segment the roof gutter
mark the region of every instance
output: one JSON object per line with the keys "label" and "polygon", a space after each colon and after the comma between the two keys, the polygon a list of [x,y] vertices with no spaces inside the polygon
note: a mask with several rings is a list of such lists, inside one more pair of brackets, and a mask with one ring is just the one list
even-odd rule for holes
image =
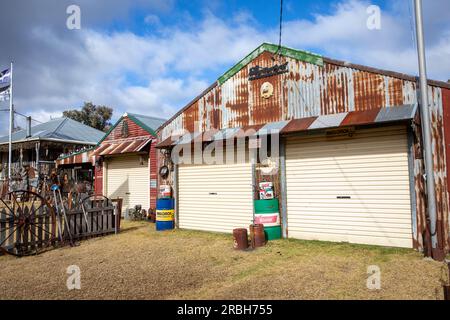
{"label": "roof gutter", "polygon": [[[92,145],[94,146],[98,143],[92,142],[83,141],[71,140],[66,140],[51,138],[35,138],[31,139],[24,139],[11,142],[14,144],[30,142],[45,141],[54,142],[67,143],[71,144],[75,144]],[[4,143],[0,143],[0,146],[6,145],[9,143],[7,142],[2,142]]]}

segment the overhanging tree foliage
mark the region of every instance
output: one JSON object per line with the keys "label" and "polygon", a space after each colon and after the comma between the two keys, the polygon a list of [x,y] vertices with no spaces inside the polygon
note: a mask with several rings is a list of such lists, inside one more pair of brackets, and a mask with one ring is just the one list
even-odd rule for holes
{"label": "overhanging tree foliage", "polygon": [[63,112],[63,116],[74,120],[90,126],[99,130],[107,131],[111,125],[110,121],[113,113],[113,109],[109,107],[105,106],[97,106],[90,102],[85,102],[83,107],[79,110],[68,110]]}

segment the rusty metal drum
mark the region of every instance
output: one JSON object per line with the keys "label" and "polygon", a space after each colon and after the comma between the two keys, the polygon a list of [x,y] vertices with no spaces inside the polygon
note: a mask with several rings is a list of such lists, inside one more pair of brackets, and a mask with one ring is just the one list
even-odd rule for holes
{"label": "rusty metal drum", "polygon": [[265,235],[264,230],[264,225],[262,224],[254,224],[249,226],[250,232],[251,244],[253,248],[261,247],[265,245],[266,243]]}
{"label": "rusty metal drum", "polygon": [[248,236],[247,229],[243,228],[238,228],[233,230],[233,235],[234,243],[233,245],[234,249],[239,250],[244,250],[248,248]]}

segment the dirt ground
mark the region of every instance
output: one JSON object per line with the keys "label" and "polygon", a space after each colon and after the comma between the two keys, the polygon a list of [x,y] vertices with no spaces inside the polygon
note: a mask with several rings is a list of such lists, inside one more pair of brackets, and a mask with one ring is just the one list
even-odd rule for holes
{"label": "dirt ground", "polygon": [[[125,222],[121,234],[81,242],[80,246],[63,248],[50,251],[38,256],[19,258],[0,256],[0,299],[443,299],[441,281],[447,280],[446,269],[443,264],[423,258],[421,254],[410,250],[318,242],[291,240],[272,241],[265,247],[251,252],[238,252],[232,249],[231,235],[180,230],[157,233],[153,225],[146,222]],[[375,264],[381,269],[381,290],[367,290],[367,267]],[[81,290],[68,290],[66,284],[68,276],[67,268],[72,265],[80,266],[81,273]]]}

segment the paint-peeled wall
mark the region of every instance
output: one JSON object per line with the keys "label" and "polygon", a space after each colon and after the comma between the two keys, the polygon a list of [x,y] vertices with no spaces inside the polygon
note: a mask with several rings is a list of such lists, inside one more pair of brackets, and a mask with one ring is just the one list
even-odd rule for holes
{"label": "paint-peeled wall", "polygon": [[[161,139],[166,139],[174,132],[216,129],[242,127],[273,122],[354,111],[361,111],[416,103],[417,86],[414,80],[404,75],[391,73],[387,75],[344,66],[333,60],[324,60],[322,64],[314,64],[282,56],[273,60],[273,55],[269,52],[263,52],[245,66],[223,82],[213,85],[167,123],[160,131]],[[249,81],[249,70],[255,66],[268,67],[276,64],[280,65],[288,62],[289,72],[260,79]],[[273,95],[268,98],[261,98],[261,85],[265,82],[269,82],[273,88]]]}

